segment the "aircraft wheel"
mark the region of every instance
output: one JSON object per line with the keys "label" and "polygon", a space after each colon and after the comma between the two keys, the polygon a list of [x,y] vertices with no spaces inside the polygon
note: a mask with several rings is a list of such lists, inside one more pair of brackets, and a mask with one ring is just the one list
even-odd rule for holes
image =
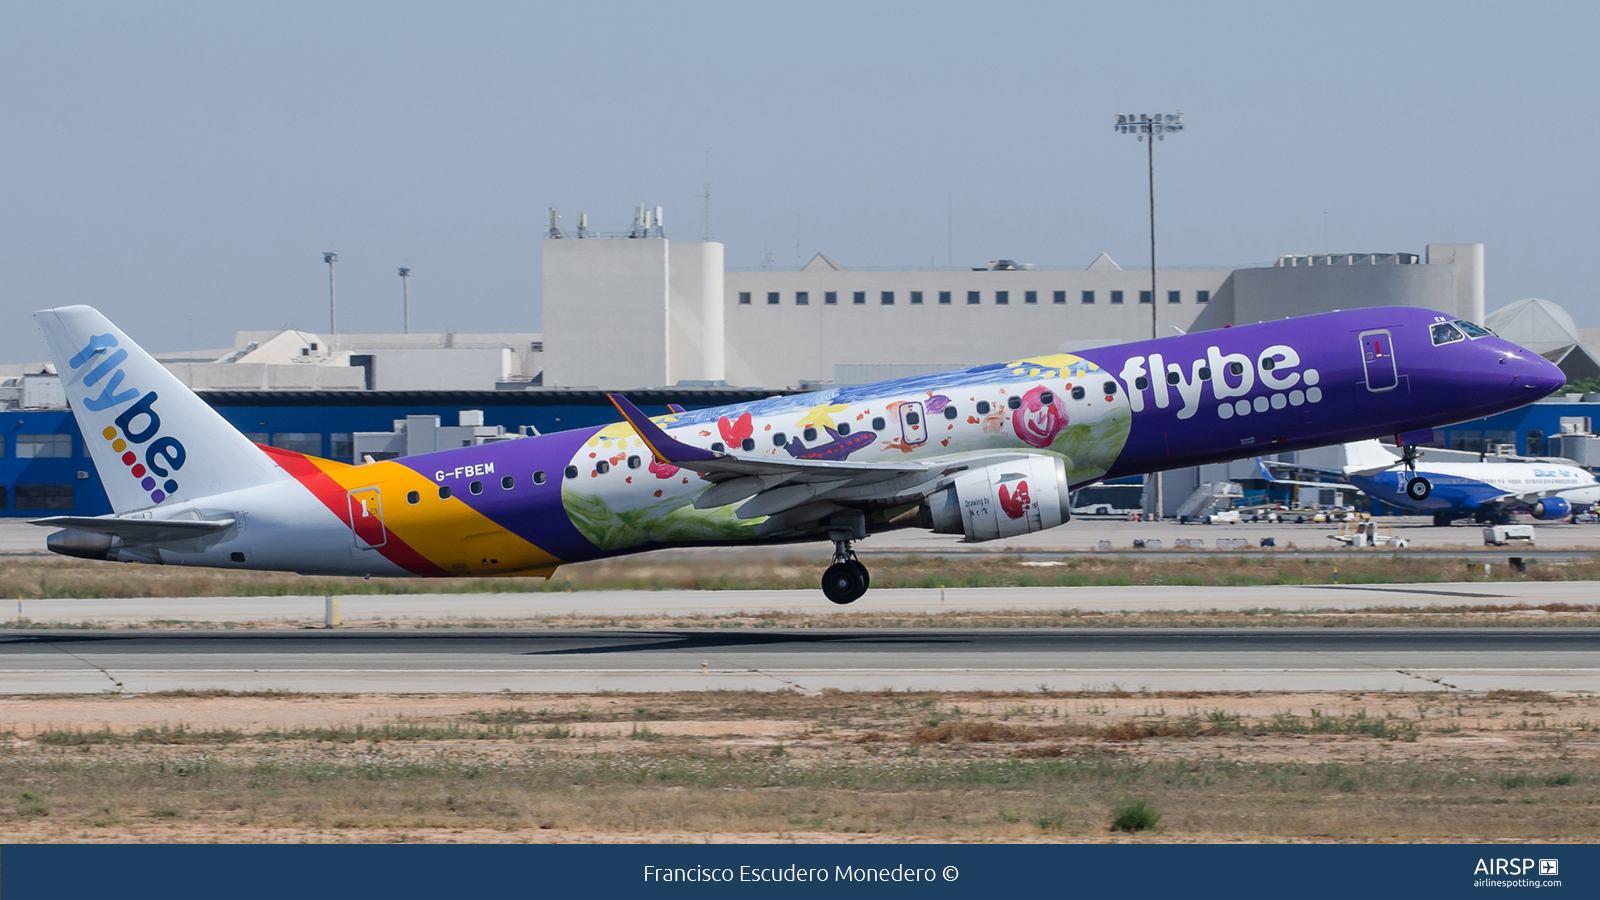
{"label": "aircraft wheel", "polygon": [[842,605],[851,603],[860,598],[866,591],[866,584],[862,569],[856,568],[861,564],[851,561],[830,565],[823,575],[822,586],[825,596],[833,603]]}
{"label": "aircraft wheel", "polygon": [[870,585],[871,579],[869,570],[860,561],[855,559],[851,559],[847,563],[855,568],[861,577],[863,594],[870,589]]}
{"label": "aircraft wheel", "polygon": [[1406,484],[1405,490],[1408,497],[1414,501],[1426,500],[1431,494],[1431,483],[1425,478],[1418,476],[1410,479]]}

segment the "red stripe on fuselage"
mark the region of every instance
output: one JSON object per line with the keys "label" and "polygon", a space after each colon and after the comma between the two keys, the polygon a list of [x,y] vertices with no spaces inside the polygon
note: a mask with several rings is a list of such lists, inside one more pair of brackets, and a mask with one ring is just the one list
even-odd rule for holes
{"label": "red stripe on fuselage", "polygon": [[[330,476],[307,456],[296,452],[258,444],[273,460],[307,489],[348,527],[353,528],[348,503],[348,489]],[[376,551],[407,571],[420,576],[447,576],[451,574],[412,548],[386,527],[387,540]]]}

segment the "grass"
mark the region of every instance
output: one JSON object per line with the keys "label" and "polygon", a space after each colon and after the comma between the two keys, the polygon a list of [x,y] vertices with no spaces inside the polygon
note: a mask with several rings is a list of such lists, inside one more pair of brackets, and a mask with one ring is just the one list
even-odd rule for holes
{"label": "grass", "polygon": [[[132,709],[160,717],[189,698],[91,697],[10,701],[0,749],[0,830],[19,841],[72,838],[199,840],[325,839],[329,833],[365,840],[420,839],[477,828],[480,835],[637,833],[641,839],[679,839],[704,833],[780,836],[797,832],[952,840],[1093,839],[1153,831],[1161,839],[1600,840],[1600,730],[1600,698],[1543,692],[1295,695],[1063,690],[1049,692],[713,692],[510,696],[489,707],[474,697],[248,697],[250,730],[200,723],[231,708],[227,694],[195,699],[187,723],[141,722]],[[292,725],[299,709],[361,716],[359,724]],[[118,727],[55,725],[62,718],[124,722]],[[382,707],[408,710],[386,721],[371,714]]]}
{"label": "grass", "polygon": [[[815,589],[820,566],[812,561],[767,559],[665,562],[628,558],[567,565],[554,579],[503,578],[385,579],[337,578],[261,572],[135,566],[77,560],[0,560],[0,598],[49,598],[302,596],[431,593],[513,593],[582,590],[700,589],[704,590]],[[995,587],[999,586],[1248,585],[1342,584],[1600,580],[1600,558],[1570,562],[1537,562],[1523,576],[1497,565],[1488,576],[1454,558],[1364,554],[1335,558],[1308,558],[1289,552],[1256,557],[1197,554],[1191,558],[1159,559],[1093,554],[1062,554],[1061,566],[1023,567],[1019,557],[986,554],[980,557],[892,556],[872,559],[873,585],[878,588]]]}

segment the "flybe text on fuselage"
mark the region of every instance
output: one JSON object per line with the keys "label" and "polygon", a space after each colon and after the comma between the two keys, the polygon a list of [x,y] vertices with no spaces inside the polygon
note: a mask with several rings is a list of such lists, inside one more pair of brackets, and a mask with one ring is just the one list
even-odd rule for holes
{"label": "flybe text on fuselage", "polygon": [[[1244,353],[1224,353],[1219,346],[1208,346],[1205,357],[1187,362],[1169,361],[1160,352],[1127,358],[1120,373],[1133,413],[1143,412],[1148,401],[1157,410],[1177,406],[1177,419],[1190,419],[1200,410],[1208,385],[1220,419],[1321,401],[1320,374],[1314,367],[1298,371],[1301,361],[1299,353],[1287,344],[1274,344],[1260,351],[1254,358]],[[1258,384],[1266,390],[1252,395]]]}
{"label": "flybe text on fuselage", "polygon": [[76,372],[95,363],[82,377],[82,383],[90,389],[105,383],[99,395],[85,398],[83,403],[90,411],[103,412],[131,403],[101,433],[128,468],[129,474],[149,496],[153,504],[160,504],[178,491],[179,486],[172,474],[183,467],[187,457],[184,445],[172,436],[161,435],[161,419],[154,407],[159,395],[154,391],[143,393],[131,383],[122,389],[127,377],[121,366],[128,358],[128,352],[122,348],[100,360],[108,351],[118,346],[118,339],[112,334],[91,335],[84,347],[68,361],[71,369]]}

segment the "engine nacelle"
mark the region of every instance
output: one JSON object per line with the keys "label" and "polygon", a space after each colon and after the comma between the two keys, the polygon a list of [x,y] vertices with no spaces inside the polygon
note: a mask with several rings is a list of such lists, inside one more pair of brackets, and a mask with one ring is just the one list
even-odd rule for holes
{"label": "engine nacelle", "polygon": [[1572,512],[1572,505],[1567,499],[1558,496],[1544,498],[1535,502],[1529,509],[1530,514],[1535,518],[1541,520],[1560,520],[1568,518]]}
{"label": "engine nacelle", "polygon": [[951,484],[928,499],[935,533],[963,534],[967,542],[979,542],[1036,532],[1062,524],[1070,519],[1069,487],[1063,461],[1058,457],[1031,455],[1024,458],[995,464],[958,475]]}

